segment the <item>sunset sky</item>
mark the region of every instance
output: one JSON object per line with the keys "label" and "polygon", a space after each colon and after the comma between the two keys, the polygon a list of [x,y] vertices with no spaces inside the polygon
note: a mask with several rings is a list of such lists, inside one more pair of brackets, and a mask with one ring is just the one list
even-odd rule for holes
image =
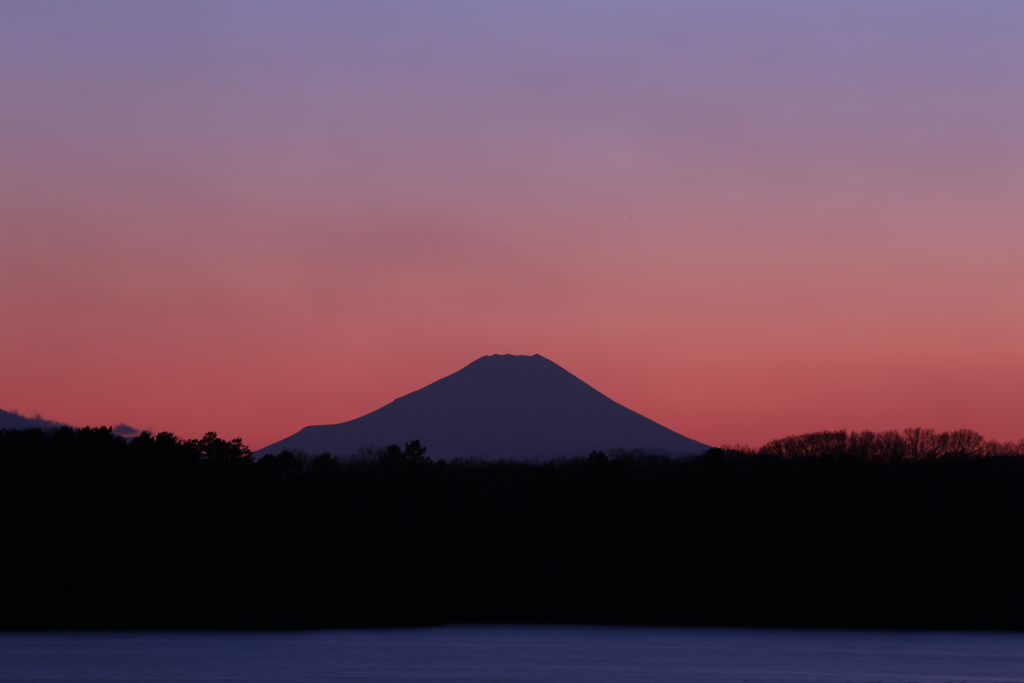
{"label": "sunset sky", "polygon": [[305,426],[351,420],[491,353],[542,354],[626,406],[700,442],[760,444],[774,437],[820,429],[972,428],[999,440],[1024,438],[1024,3],[1018,2],[257,2],[30,2],[0,3],[0,407],[81,426],[125,424],[192,438],[210,430],[260,448]]}

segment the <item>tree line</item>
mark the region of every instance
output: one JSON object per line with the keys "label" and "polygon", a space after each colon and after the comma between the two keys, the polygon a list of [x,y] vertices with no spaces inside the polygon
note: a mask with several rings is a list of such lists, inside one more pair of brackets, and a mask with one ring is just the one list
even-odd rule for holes
{"label": "tree line", "polygon": [[1024,456],[1024,439],[1014,442],[1001,442],[986,439],[976,431],[965,429],[943,432],[921,428],[909,428],[902,431],[891,430],[882,432],[864,431],[823,431],[773,440],[756,450],[746,446],[724,447],[744,454],[788,458],[814,457],[823,458],[849,458],[872,461],[891,462],[906,460],[929,460],[941,458]]}
{"label": "tree line", "polygon": [[1024,625],[1024,565],[1017,548],[1024,519],[1024,451],[1018,444],[994,444],[969,431],[821,432],[775,440],[759,448],[724,448],[676,459],[633,452],[596,452],[551,462],[435,460],[420,442],[373,448],[343,458],[287,452],[255,459],[240,440],[223,440],[213,433],[188,441],[167,433],[124,439],[105,429],[0,431],[0,548],[0,628],[321,628],[479,622],[526,623],[596,623],[818,627],[1021,629]]}

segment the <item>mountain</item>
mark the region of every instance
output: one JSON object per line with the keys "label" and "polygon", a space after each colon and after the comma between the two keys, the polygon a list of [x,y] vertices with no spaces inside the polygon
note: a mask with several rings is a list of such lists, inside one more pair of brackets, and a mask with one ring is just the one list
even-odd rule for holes
{"label": "mountain", "polygon": [[709,447],[679,434],[611,400],[553,362],[541,356],[493,355],[482,357],[457,372],[398,399],[365,416],[341,424],[310,426],[257,452],[256,456],[290,450],[315,454],[328,451],[336,455],[349,455],[368,445],[382,446],[420,440],[433,458],[484,457],[490,459],[523,459],[585,455],[592,450],[641,449],[653,452],[677,454],[700,453]]}
{"label": "mountain", "polygon": [[45,420],[38,416],[34,418],[28,418],[21,415],[16,412],[11,412],[0,410],[0,429],[5,429],[9,430],[38,428],[51,429],[63,426],[62,424]]}

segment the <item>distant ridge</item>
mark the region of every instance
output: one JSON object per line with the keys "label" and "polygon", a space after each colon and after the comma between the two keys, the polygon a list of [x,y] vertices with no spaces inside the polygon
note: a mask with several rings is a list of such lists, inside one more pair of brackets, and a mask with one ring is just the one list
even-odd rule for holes
{"label": "distant ridge", "polygon": [[64,426],[60,423],[49,421],[37,416],[33,418],[28,418],[21,415],[14,411],[10,412],[8,411],[0,410],[0,429],[14,430],[21,429],[31,429],[35,428],[54,429]]}
{"label": "distant ridge", "polygon": [[503,355],[484,356],[458,371],[362,417],[341,424],[312,426],[256,452],[257,456],[289,450],[316,454],[327,451],[337,455],[349,455],[368,445],[380,446],[419,439],[433,458],[529,459],[584,455],[592,450],[635,449],[672,454],[694,454],[707,450],[708,446],[675,432],[611,400],[553,362],[541,356]]}

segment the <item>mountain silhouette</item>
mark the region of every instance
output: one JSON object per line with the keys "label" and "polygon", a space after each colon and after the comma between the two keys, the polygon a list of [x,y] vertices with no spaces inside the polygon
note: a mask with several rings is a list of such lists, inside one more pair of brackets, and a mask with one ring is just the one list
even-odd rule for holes
{"label": "mountain silhouette", "polygon": [[49,429],[60,428],[62,424],[46,420],[37,415],[35,418],[24,417],[15,411],[11,412],[0,410],[0,429],[6,429],[10,430],[40,428]]}
{"label": "mountain silhouette", "polygon": [[430,457],[448,459],[471,457],[522,459],[585,455],[592,450],[639,449],[654,453],[689,454],[702,452],[709,447],[673,431],[611,400],[550,360],[541,356],[493,355],[480,358],[459,371],[357,419],[338,424],[310,426],[257,452],[257,456],[288,450],[316,454],[327,451],[337,455],[349,455],[368,445],[402,444],[418,438],[429,450]]}

